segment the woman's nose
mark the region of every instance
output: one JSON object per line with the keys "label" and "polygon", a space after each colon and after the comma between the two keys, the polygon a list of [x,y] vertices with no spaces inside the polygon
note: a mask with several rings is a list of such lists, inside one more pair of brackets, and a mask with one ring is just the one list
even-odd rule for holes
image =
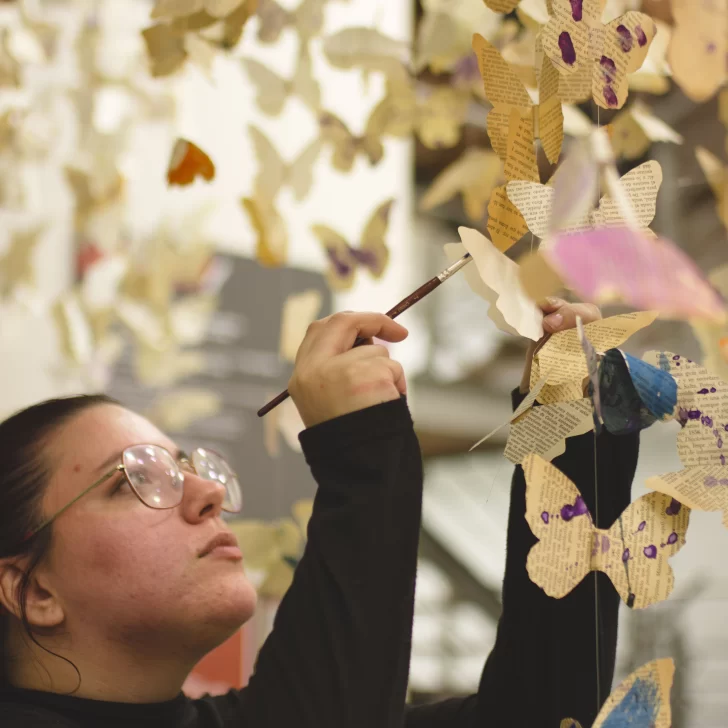
{"label": "woman's nose", "polygon": [[184,470],[184,485],[182,505],[183,514],[186,520],[191,523],[197,523],[209,518],[220,517],[226,492],[225,486],[219,482],[203,478],[190,471]]}

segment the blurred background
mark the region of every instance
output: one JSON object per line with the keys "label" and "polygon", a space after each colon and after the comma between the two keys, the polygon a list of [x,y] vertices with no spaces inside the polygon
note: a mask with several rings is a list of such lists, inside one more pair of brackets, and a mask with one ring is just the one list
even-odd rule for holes
{"label": "blurred background", "polygon": [[[495,13],[478,0],[261,0],[247,22],[179,27],[164,37],[141,32],[174,16],[174,0],[155,5],[173,9],[159,21],[151,18],[152,0],[6,0],[0,3],[0,382],[0,417],[49,396],[103,390],[150,417],[181,443],[211,446],[227,455],[244,478],[244,518],[276,524],[315,489],[298,447],[296,409],[283,407],[261,421],[255,411],[286,385],[292,366],[290,335],[311,320],[341,309],[386,310],[447,265],[442,244],[457,241],[460,224],[486,231],[490,193],[502,180],[502,166],[490,147],[484,124],[489,108],[470,46],[473,31],[493,41],[527,86],[532,85],[534,30],[544,18],[545,4],[524,0],[516,13]],[[425,457],[426,479],[410,690],[413,703],[473,692],[494,639],[499,612],[511,466],[503,455],[507,428],[470,454],[470,446],[510,416],[510,392],[520,381],[526,342],[498,331],[487,316],[487,305],[457,276],[401,317],[411,336],[392,350],[407,371],[411,406]],[[671,560],[678,580],[672,598],[643,612],[622,611],[618,679],[654,657],[674,656],[673,725],[677,728],[723,726],[728,708],[728,630],[723,617],[728,591],[724,557],[728,537],[717,513],[693,513],[688,547]],[[725,161],[725,135],[717,95],[698,104],[683,93],[656,42],[642,73],[636,74],[626,109],[638,102],[674,130],[681,143],[649,142],[618,162],[622,174],[650,158],[659,161],[664,172],[653,229],[677,242],[707,272],[727,262],[726,230],[695,152],[698,144]],[[197,671],[188,685],[190,693],[245,683],[257,649],[270,626],[280,588],[271,587],[257,618]],[[389,263],[377,279],[362,265],[348,282],[334,279],[316,225],[328,227],[356,249],[377,207],[393,199],[385,232]],[[644,432],[635,498],[647,476],[679,469],[674,422]],[[403,131],[382,133],[371,114],[392,89],[391,60],[406,73],[416,119]],[[625,350],[637,354],[656,347],[701,359],[699,344],[687,323],[659,322],[629,339]],[[215,179],[170,186],[167,175],[176,139],[193,141],[214,163]],[[322,109],[343,122],[342,143],[358,150],[348,171],[335,161],[336,141],[305,159],[301,154],[322,135]],[[631,8],[649,12],[668,36],[673,22],[670,0],[610,2],[603,17],[608,20]],[[586,102],[573,105],[565,144],[593,124],[608,125],[615,115]],[[507,253],[515,258],[534,244],[530,233]],[[283,180],[310,176],[304,195]],[[365,149],[378,140],[384,147],[380,160],[368,158]],[[547,181],[553,169],[540,151],[541,180]],[[280,252],[274,264],[265,256],[266,241]],[[261,182],[262,169],[276,168],[272,181]],[[342,31],[367,28],[352,41]],[[261,152],[260,132],[274,151]],[[271,575],[261,567],[260,584]]]}

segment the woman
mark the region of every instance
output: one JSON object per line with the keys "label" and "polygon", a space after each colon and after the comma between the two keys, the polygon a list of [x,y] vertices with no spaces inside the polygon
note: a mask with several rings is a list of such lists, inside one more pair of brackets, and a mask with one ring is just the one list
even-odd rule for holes
{"label": "woman", "polygon": [[[555,726],[568,715],[589,726],[609,689],[614,663],[618,599],[606,580],[599,581],[599,671],[596,666],[594,584],[590,578],[563,600],[551,600],[526,577],[525,556],[534,541],[523,516],[525,483],[519,467],[513,482],[502,615],[496,645],[486,664],[478,695],[424,707],[405,707],[422,489],[421,458],[405,399],[406,385],[402,369],[381,345],[350,349],[357,336],[397,342],[407,331],[383,315],[345,313],[314,323],[302,344],[289,388],[307,428],[300,436],[304,452],[318,487],[306,550],[246,689],[190,701],[179,690],[194,664],[253,615],[256,600],[220,512],[236,509],[240,497],[231,473],[203,451],[193,453],[176,468],[176,445],[146,420],[101,396],[55,400],[27,409],[0,424],[0,606],[0,725],[9,728],[44,726],[95,727],[397,728]],[[637,437],[615,438],[605,433],[597,440],[601,517],[609,523],[627,503],[637,455]],[[580,487],[587,503],[593,507],[593,437],[573,438],[557,463]],[[546,328],[555,331],[573,326],[576,312],[589,321],[599,316],[594,308],[555,301],[546,306]]]}

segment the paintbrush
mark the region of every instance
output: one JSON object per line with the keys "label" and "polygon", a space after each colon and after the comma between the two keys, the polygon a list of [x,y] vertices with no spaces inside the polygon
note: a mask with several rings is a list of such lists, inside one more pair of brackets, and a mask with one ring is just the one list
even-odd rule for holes
{"label": "paintbrush", "polygon": [[[472,260],[471,255],[467,252],[464,256],[410,294],[385,314],[389,317],[394,319],[429,294]],[[284,401],[290,396],[288,390],[285,390],[267,403],[256,413],[261,418]],[[353,348],[365,344],[365,339],[357,338],[354,343]]]}

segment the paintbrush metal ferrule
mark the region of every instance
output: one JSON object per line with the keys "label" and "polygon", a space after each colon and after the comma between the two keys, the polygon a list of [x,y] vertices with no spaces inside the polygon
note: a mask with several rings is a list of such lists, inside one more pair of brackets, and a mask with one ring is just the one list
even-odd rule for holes
{"label": "paintbrush metal ferrule", "polygon": [[473,260],[470,254],[466,253],[463,257],[437,275],[440,282],[443,282],[456,273]]}

